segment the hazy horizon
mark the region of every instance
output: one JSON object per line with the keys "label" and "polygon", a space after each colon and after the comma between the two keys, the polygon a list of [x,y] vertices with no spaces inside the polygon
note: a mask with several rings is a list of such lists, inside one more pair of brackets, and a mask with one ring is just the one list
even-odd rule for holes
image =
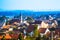
{"label": "hazy horizon", "polygon": [[38,11],[60,11],[60,6],[59,3],[60,5],[60,0],[44,0],[46,1],[42,0],[0,0],[0,11],[11,10],[25,10]]}

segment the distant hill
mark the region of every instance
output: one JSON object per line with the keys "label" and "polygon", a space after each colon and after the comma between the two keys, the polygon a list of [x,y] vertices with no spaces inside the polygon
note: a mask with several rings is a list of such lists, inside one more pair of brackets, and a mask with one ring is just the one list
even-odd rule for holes
{"label": "distant hill", "polygon": [[36,16],[45,15],[50,15],[59,14],[60,16],[60,11],[36,11],[35,13],[35,11],[23,10],[12,10],[10,11],[0,11],[0,16],[10,16],[19,15],[21,12],[21,14],[27,16],[25,15],[30,16],[28,15],[32,16],[30,15],[34,16],[32,15]]}

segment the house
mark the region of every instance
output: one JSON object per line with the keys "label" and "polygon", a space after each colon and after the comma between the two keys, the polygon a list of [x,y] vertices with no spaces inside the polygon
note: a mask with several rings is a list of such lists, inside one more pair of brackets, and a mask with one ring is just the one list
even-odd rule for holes
{"label": "house", "polygon": [[0,27],[1,29],[3,25],[4,27],[5,21],[6,20],[3,20],[1,21],[0,19]]}
{"label": "house", "polygon": [[[10,40],[11,38],[12,37],[8,34],[7,33],[4,37],[6,38],[6,40]],[[3,35],[1,35],[0,38],[0,40],[3,38]]]}
{"label": "house", "polygon": [[2,27],[4,29],[8,29],[12,26],[10,25],[6,25]]}
{"label": "house", "polygon": [[20,23],[20,19],[13,19],[9,21],[9,23],[10,25]]}
{"label": "house", "polygon": [[34,25],[29,25],[26,30],[28,33],[32,32],[34,29]]}
{"label": "house", "polygon": [[37,21],[36,19],[35,22],[31,22],[30,24],[41,24],[42,21],[40,20]]}
{"label": "house", "polygon": [[[56,28],[54,33],[54,37],[56,34],[60,36],[60,28]],[[47,28],[41,28],[37,31],[40,31],[38,32],[44,34],[45,33]],[[51,36],[51,32],[52,31],[48,32],[45,34],[47,37]]]}

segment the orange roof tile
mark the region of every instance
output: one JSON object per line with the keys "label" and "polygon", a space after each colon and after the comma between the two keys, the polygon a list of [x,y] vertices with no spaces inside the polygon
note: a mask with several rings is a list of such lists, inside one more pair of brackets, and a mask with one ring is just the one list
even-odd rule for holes
{"label": "orange roof tile", "polygon": [[0,36],[0,40],[2,37],[3,36]]}
{"label": "orange roof tile", "polygon": [[8,34],[6,34],[5,38],[7,39],[11,39],[11,36]]}
{"label": "orange roof tile", "polygon": [[[11,36],[8,34],[6,34],[5,38],[7,39],[11,39]],[[2,37],[4,36],[0,36],[0,40]]]}
{"label": "orange roof tile", "polygon": [[5,25],[7,26],[3,26],[3,28],[8,28],[12,25]]}
{"label": "orange roof tile", "polygon": [[15,24],[17,24],[17,22],[12,23]]}

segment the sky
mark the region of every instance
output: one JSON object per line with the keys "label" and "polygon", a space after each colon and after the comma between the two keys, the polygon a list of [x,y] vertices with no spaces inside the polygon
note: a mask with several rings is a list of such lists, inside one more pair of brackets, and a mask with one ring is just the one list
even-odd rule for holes
{"label": "sky", "polygon": [[60,11],[60,0],[0,0],[0,10],[27,10],[40,11]]}

